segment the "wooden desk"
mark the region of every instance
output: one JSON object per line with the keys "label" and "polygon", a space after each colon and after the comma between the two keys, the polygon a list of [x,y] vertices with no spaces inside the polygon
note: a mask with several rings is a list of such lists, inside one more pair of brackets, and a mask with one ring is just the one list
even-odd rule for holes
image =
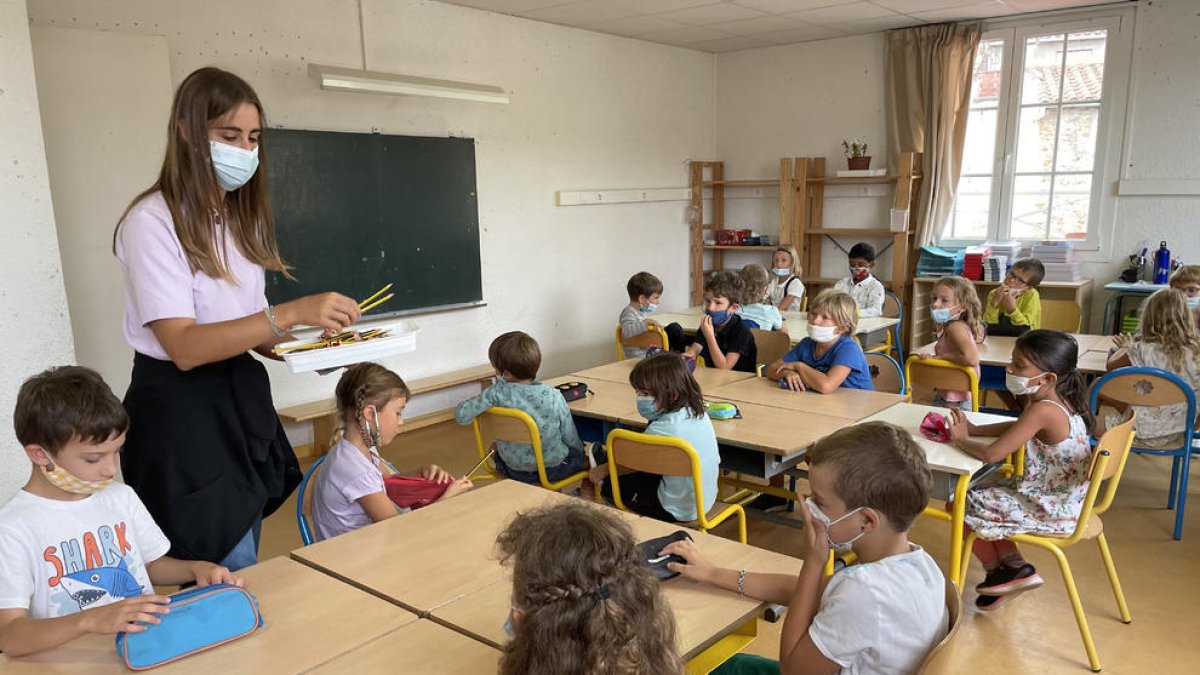
{"label": "wooden desk", "polygon": [[[496,672],[500,653],[497,649],[429,620],[418,620],[334,659],[309,672],[318,675],[352,673],[403,673],[407,675],[473,675]],[[506,614],[500,613],[500,622]]]}
{"label": "wooden desk", "polygon": [[797,412],[812,413],[856,421],[908,399],[904,396],[890,393],[840,388],[829,394],[810,392],[796,392],[780,388],[777,381],[764,378],[755,378],[721,386],[708,393],[714,399],[753,403]]}
{"label": "wooden desk", "polygon": [[[689,661],[737,629],[755,621],[766,603],[680,577],[663,582],[663,591],[676,619],[678,651]],[[461,631],[489,645],[499,648],[508,640],[501,628],[509,611],[512,585],[510,579],[506,578],[432,610],[429,618]],[[716,564],[728,568],[797,575],[803,563],[797,559],[705,533],[688,530],[703,552]],[[618,510],[619,515],[630,524],[638,541],[666,535],[681,529],[681,525],[665,523]],[[567,500],[572,498],[555,493],[555,500]]]}
{"label": "wooden desk", "polygon": [[[154,671],[165,674],[300,673],[386,634],[417,621],[417,616],[310,568],[280,556],[244,569],[240,573],[260,603],[264,619],[264,626],[254,635],[162,667]],[[13,659],[0,655],[0,674],[49,674],[53,673],[124,674],[129,672],[117,657],[112,635],[89,635],[55,649],[32,656]]]}
{"label": "wooden desk", "polygon": [[[655,315],[653,318],[665,326],[671,323],[678,323],[684,331],[693,333],[698,330],[703,313],[698,306],[678,312]],[[789,338],[793,344],[808,336],[807,327],[807,312],[781,312],[786,322]],[[857,334],[865,334],[893,327],[901,321],[897,318],[881,317],[859,317],[857,324]]]}
{"label": "wooden desk", "polygon": [[[630,374],[635,365],[643,359],[637,358],[632,358],[603,365],[571,373],[569,377],[584,381],[590,384],[595,380],[600,380],[628,385]],[[740,381],[754,378],[755,374],[751,373],[704,367],[695,369],[693,375],[703,391]]]}
{"label": "wooden desk", "polygon": [[637,414],[635,393],[627,381],[618,382],[596,379],[588,379],[581,377],[576,373],[546,380],[545,384],[552,386],[564,383],[582,380],[586,382],[593,394],[567,404],[572,413],[609,422],[615,422],[628,416]]}
{"label": "wooden desk", "polygon": [[293,558],[422,616],[432,609],[499,580],[503,573],[498,565],[484,563],[492,559],[495,537],[505,525],[509,514],[539,506],[555,500],[557,493],[509,480],[500,480],[480,487],[447,501],[435,503],[397,518],[393,518],[290,552]]}
{"label": "wooden desk", "polygon": [[[980,362],[984,365],[1007,366],[1011,361],[1011,354],[1017,338],[1010,336],[988,336],[983,344],[979,345]],[[1103,362],[1097,370],[1088,370],[1096,366],[1094,360],[1090,359],[1085,362],[1083,357],[1086,352],[1103,350],[1106,356],[1108,348],[1112,343],[1112,336],[1088,334],[1071,334],[1076,340],[1078,344],[1080,357],[1078,367],[1082,372],[1104,372]],[[914,354],[933,354],[936,342],[931,342],[912,352]]]}

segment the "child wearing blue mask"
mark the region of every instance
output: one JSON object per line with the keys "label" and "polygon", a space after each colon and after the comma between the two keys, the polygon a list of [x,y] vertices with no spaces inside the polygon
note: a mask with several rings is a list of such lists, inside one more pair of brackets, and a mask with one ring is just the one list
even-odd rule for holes
{"label": "child wearing blue mask", "polygon": [[782,311],[802,311],[805,288],[800,277],[802,270],[796,249],[790,245],[779,245],[773,253],[772,258],[771,280],[768,286],[769,301]]}
{"label": "child wearing blue mask", "polygon": [[[630,384],[636,391],[638,412],[650,422],[644,433],[680,438],[692,446],[700,458],[705,512],[711,509],[717,498],[720,457],[715,432],[706,412],[699,385],[688,371],[683,359],[676,354],[659,354],[637,363],[630,375]],[[642,515],[669,522],[694,520],[698,517],[692,478],[688,476],[668,476],[633,471],[619,476],[622,500],[627,508]],[[598,481],[609,475],[607,464],[592,469],[592,479]],[[611,503],[613,499],[611,485],[605,480],[601,495]]]}
{"label": "child wearing blue mask", "polygon": [[1168,283],[1170,287],[1182,291],[1185,295],[1188,308],[1192,314],[1194,323],[1200,328],[1200,265],[1182,265],[1170,275]]}
{"label": "child wearing blue mask", "polygon": [[[679,351],[683,349],[683,329],[677,322],[664,326],[650,316],[658,308],[664,288],[660,279],[651,273],[643,271],[633,275],[627,282],[627,291],[629,302],[622,310],[619,317],[622,339],[627,340],[642,334],[653,328],[662,328],[667,334],[669,345],[662,345],[664,349]],[[647,348],[630,345],[622,345],[624,358],[639,358],[645,356]]]}
{"label": "child wearing blue mask", "polygon": [[[799,504],[804,518],[805,562],[798,577],[719,568],[705,559],[693,541],[672,542],[659,553],[683,556],[685,563],[668,563],[669,568],[693,579],[760,600],[789,606],[780,637],[779,662],[752,655],[737,655],[715,670],[714,674],[842,673],[913,673],[947,631],[949,618],[945,603],[945,579],[931,556],[907,538],[910,525],[926,506],[932,482],[924,452],[904,429],[880,421],[849,426],[814,444],[808,452],[810,497]],[[853,550],[859,562],[825,580],[822,570],[830,550]]]}
{"label": "child wearing blue mask", "polygon": [[743,286],[741,279],[737,274],[727,271],[718,271],[711,276],[704,286],[704,303],[705,315],[702,319],[693,343],[687,348],[686,355],[703,357],[708,367],[754,373],[757,365],[757,348],[751,331],[736,314],[742,298]]}
{"label": "child wearing blue mask", "polygon": [[[962,276],[948,276],[940,279],[933,287],[930,306],[937,336],[933,355],[923,354],[919,358],[937,358],[959,365],[973,368],[978,376],[980,372],[980,359],[977,345],[984,340],[984,329],[981,321],[982,309],[975,286]],[[973,404],[970,391],[935,390],[933,404],[940,407],[952,407],[967,411],[972,410]]]}
{"label": "child wearing blue mask", "polygon": [[785,383],[792,391],[815,391],[821,393],[829,393],[841,388],[873,390],[869,367],[862,349],[853,337],[857,327],[857,308],[851,296],[843,292],[830,289],[822,292],[812,301],[808,314],[808,337],[802,340],[779,360],[769,365],[766,370],[766,377]]}

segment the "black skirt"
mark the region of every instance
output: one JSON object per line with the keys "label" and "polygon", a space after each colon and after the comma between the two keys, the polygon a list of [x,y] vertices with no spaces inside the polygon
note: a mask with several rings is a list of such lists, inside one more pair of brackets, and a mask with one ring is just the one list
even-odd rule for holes
{"label": "black skirt", "polygon": [[131,384],[123,402],[131,419],[121,462],[124,479],[134,489],[171,543],[170,555],[179,559],[221,561],[259,518],[273,513],[301,482],[299,465],[275,411],[265,367],[248,354],[182,372],[175,364],[136,353]]}

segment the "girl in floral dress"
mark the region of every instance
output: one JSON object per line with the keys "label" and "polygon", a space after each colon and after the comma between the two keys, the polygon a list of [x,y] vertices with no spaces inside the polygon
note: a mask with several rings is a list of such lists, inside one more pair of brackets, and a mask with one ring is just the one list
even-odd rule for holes
{"label": "girl in floral dress", "polygon": [[[988,463],[996,463],[1026,445],[1024,475],[1007,477],[994,474],[966,493],[965,524],[978,535],[972,551],[985,567],[986,577],[977,587],[976,607],[986,612],[999,608],[1011,595],[1042,585],[1042,579],[1007,537],[1020,533],[1067,534],[1074,529],[1087,491],[1092,452],[1088,439],[1092,421],[1086,399],[1086,386],[1076,366],[1079,346],[1069,334],[1048,330],[1032,330],[1017,338],[1006,374],[1007,389],[1015,395],[1028,395],[1029,403],[1016,421],[981,426],[973,425],[959,409],[950,408],[952,442],[958,449]],[[992,443],[969,439],[969,435],[997,437]]]}

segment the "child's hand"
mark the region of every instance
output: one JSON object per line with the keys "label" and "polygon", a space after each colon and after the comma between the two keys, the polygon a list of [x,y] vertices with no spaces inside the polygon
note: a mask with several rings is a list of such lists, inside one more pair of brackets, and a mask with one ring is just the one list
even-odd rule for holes
{"label": "child's hand", "polygon": [[225,567],[203,561],[193,561],[191,567],[197,586],[201,587],[221,583],[232,584],[238,586],[243,586],[244,582],[241,578],[236,576]]}
{"label": "child's hand", "polygon": [[951,439],[951,443],[955,443],[966,440],[974,431],[974,426],[960,409],[953,407],[948,408],[949,416],[948,422]]}
{"label": "child's hand", "polygon": [[706,583],[711,583],[717,568],[699,553],[699,549],[692,540],[680,540],[671,543],[660,551],[658,555],[676,554],[684,558],[686,563],[669,562],[666,567],[672,571],[679,572],[682,576]]}
{"label": "child's hand", "polygon": [[162,595],[145,595],[129,598],[101,607],[86,610],[80,613],[80,624],[83,630],[89,633],[106,634],[113,634],[121,632],[135,633],[144,631],[148,628],[147,624],[160,624],[161,620],[158,615],[169,613],[169,597]]}
{"label": "child's hand", "polygon": [[805,555],[805,563],[824,566],[829,556],[830,547],[825,524],[814,518],[808,509],[806,499],[799,499],[795,502],[804,520],[804,533],[808,551]]}
{"label": "child's hand", "polygon": [[448,499],[473,489],[473,483],[465,476],[450,483],[440,499]]}
{"label": "child's hand", "polygon": [[711,315],[705,315],[701,320],[699,326],[700,331],[704,337],[711,339],[714,335],[714,329]]}
{"label": "child's hand", "polygon": [[454,480],[450,474],[440,467],[433,464],[421,466],[418,470],[421,478],[438,483],[448,483]]}
{"label": "child's hand", "polygon": [[661,324],[657,320],[653,319],[646,319],[645,322],[648,328],[662,328]]}
{"label": "child's hand", "polygon": [[787,371],[781,374],[783,379],[786,383],[789,390],[794,391],[806,391],[806,387],[800,375],[794,371]]}
{"label": "child's hand", "polygon": [[1123,333],[1113,336],[1113,344],[1118,349],[1127,349],[1131,347],[1133,343],[1133,335]]}

